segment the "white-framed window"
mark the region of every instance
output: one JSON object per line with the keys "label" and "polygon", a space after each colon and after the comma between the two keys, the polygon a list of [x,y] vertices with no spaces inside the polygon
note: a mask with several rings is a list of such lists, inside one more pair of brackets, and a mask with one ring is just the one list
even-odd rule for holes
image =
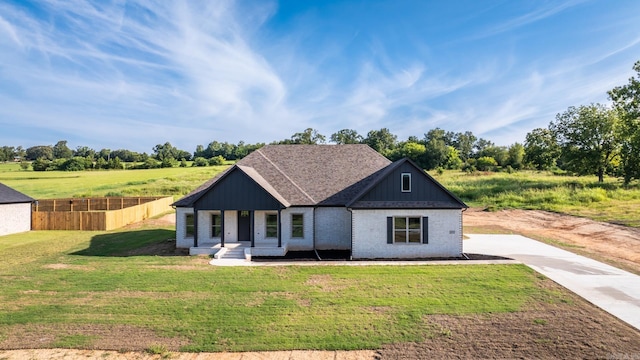
{"label": "white-framed window", "polygon": [[266,231],[265,233],[267,238],[277,238],[278,236],[278,221],[277,214],[266,214]]}
{"label": "white-framed window", "polygon": [[303,214],[292,214],[291,217],[291,238],[304,238],[304,218]]}
{"label": "white-framed window", "polygon": [[185,214],[185,236],[186,238],[190,238],[194,237],[195,229],[195,227],[194,214]]}
{"label": "white-framed window", "polygon": [[414,217],[408,216],[406,217],[393,217],[393,243],[422,243],[422,217]]}
{"label": "white-framed window", "polygon": [[213,213],[215,214],[211,214],[211,237],[213,238],[217,238],[221,237],[222,223],[222,221],[221,214],[217,213]]}
{"label": "white-framed window", "polygon": [[411,192],[411,173],[402,173],[401,176],[401,191],[404,192]]}

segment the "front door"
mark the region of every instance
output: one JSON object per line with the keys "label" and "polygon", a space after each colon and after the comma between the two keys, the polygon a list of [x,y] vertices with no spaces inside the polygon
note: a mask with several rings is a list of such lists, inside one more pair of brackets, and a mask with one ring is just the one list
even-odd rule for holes
{"label": "front door", "polygon": [[251,219],[249,211],[238,211],[238,241],[250,241],[251,239],[250,235],[251,229]]}

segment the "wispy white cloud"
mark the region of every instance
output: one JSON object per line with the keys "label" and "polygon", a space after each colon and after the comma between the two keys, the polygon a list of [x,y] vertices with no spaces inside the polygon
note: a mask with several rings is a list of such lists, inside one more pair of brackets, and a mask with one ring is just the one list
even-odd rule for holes
{"label": "wispy white cloud", "polygon": [[[35,4],[37,11],[9,3],[0,4],[0,127],[34,131],[33,139],[75,138],[89,146],[122,147],[148,152],[155,143],[170,141],[189,150],[213,140],[258,142],[282,139],[311,126],[327,135],[346,127],[362,132],[387,126],[400,137],[419,136],[436,126],[455,131],[471,130],[480,135],[498,135],[503,143],[523,138],[523,132],[548,123],[556,113],[571,105],[606,99],[606,90],[627,80],[632,62],[628,60],[640,47],[639,35],[627,30],[610,41],[583,48],[577,45],[564,53],[548,53],[528,58],[531,54],[518,52],[518,46],[497,46],[480,55],[474,44],[416,36],[422,29],[414,29],[403,44],[391,43],[384,33],[354,25],[341,32],[316,38],[327,30],[323,17],[302,14],[277,32],[269,25],[279,10],[275,2],[135,0],[106,2],[82,0],[43,0]],[[516,6],[492,26],[482,22],[474,35],[484,43],[490,37],[565,15],[583,4],[577,1],[539,2]],[[7,136],[0,133],[0,142],[29,137],[17,132]],[[608,34],[616,29],[603,28],[596,31]]]}

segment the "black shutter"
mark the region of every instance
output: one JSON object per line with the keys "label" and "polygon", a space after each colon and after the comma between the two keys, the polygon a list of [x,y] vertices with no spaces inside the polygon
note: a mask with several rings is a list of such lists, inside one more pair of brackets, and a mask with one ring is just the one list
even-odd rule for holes
{"label": "black shutter", "polygon": [[387,244],[393,244],[393,217],[387,217]]}
{"label": "black shutter", "polygon": [[428,217],[423,217],[422,222],[422,243],[424,244],[428,244],[429,237],[428,234]]}

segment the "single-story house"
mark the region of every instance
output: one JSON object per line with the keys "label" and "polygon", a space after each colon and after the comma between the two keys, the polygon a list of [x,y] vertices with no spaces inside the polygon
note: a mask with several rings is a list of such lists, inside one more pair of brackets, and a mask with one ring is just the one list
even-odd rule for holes
{"label": "single-story house", "polygon": [[269,145],[255,151],[173,204],[176,209],[176,247],[190,248],[192,253],[201,253],[197,249],[210,248],[212,253],[230,243],[245,242],[252,256],[284,256],[289,250],[350,250],[352,259],[452,257],[462,256],[462,211],[467,208],[466,204],[445,188],[408,158],[391,162],[367,145]]}
{"label": "single-story house", "polygon": [[15,190],[1,183],[0,184],[0,236],[16,233],[30,231],[31,229],[31,205],[35,200],[30,197]]}

